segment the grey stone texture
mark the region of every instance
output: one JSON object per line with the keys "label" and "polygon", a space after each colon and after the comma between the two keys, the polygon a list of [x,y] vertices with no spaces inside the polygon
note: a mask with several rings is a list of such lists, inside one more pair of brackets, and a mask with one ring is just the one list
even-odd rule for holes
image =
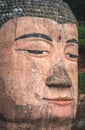
{"label": "grey stone texture", "polygon": [[77,21],[70,8],[68,5],[68,4],[61,0],[0,0],[0,27],[6,22],[10,19],[13,18],[15,18],[23,16],[41,17],[48,18],[58,22],[59,23],[63,24],[65,23],[72,22],[77,24]]}

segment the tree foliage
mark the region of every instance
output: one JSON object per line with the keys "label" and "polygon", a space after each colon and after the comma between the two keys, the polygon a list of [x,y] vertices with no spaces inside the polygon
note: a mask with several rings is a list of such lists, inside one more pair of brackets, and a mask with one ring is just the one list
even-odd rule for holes
{"label": "tree foliage", "polygon": [[78,29],[79,41],[79,46],[84,46],[85,48],[85,26],[79,26]]}
{"label": "tree foliage", "polygon": [[79,83],[78,82],[79,86],[79,92],[83,94],[85,94],[85,71],[84,73],[80,72],[79,75],[78,79],[79,77],[78,81]]}
{"label": "tree foliage", "polygon": [[77,20],[81,20],[85,21],[85,0],[63,0],[68,3],[71,8],[77,19]]}

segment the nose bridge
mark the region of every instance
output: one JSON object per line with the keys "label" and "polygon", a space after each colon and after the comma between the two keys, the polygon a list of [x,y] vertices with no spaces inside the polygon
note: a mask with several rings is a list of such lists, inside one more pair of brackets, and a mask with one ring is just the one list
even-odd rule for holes
{"label": "nose bridge", "polygon": [[[55,61],[55,62],[53,66],[52,66],[54,71],[58,70],[58,68],[63,69],[64,69],[64,62],[62,58],[61,60],[57,61],[59,60]],[[59,56],[59,58],[60,58],[60,57]]]}
{"label": "nose bridge", "polygon": [[59,76],[60,75],[61,76],[65,74],[66,72],[66,71],[63,59],[60,60],[58,61],[59,60],[55,61],[55,62],[52,67],[53,75],[58,75]]}
{"label": "nose bridge", "polygon": [[55,66],[52,66],[53,71],[50,76],[50,73],[46,80],[46,85],[50,86],[50,87],[54,86],[55,87],[71,87],[72,83],[71,84],[71,80],[68,74],[62,61],[58,62],[60,63],[53,65]]}
{"label": "nose bridge", "polygon": [[62,51],[59,50],[56,54],[53,60],[52,67],[53,72],[54,71],[58,70],[58,68],[64,69],[62,68],[66,67],[64,65],[64,61]]}

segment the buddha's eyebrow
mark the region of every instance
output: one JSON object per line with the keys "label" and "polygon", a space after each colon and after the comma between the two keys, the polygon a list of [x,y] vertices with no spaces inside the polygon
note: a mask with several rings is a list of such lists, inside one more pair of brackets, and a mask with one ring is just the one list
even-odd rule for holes
{"label": "buddha's eyebrow", "polygon": [[40,33],[32,33],[28,34],[25,34],[20,36],[13,40],[16,41],[22,39],[33,37],[40,38],[42,38],[49,41],[52,41],[52,39],[48,36],[44,34]]}
{"label": "buddha's eyebrow", "polygon": [[72,39],[67,40],[66,43],[74,43],[78,44],[78,41],[76,39],[72,38]]}

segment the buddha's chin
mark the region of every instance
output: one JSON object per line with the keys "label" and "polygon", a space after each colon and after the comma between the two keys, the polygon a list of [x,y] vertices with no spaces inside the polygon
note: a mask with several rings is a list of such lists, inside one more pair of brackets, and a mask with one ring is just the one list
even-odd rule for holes
{"label": "buddha's chin", "polygon": [[32,107],[26,106],[17,106],[15,112],[13,109],[13,112],[11,108],[9,112],[8,110],[8,114],[7,112],[6,115],[2,114],[2,118],[5,122],[6,119],[7,122],[26,123],[30,123],[30,122],[35,124],[36,123],[40,123],[38,122],[46,124],[50,123],[49,124],[51,123],[58,124],[58,125],[62,123],[62,125],[65,125],[71,123],[73,116],[72,110],[70,109],[72,109],[71,105],[63,106],[59,107],[61,106],[56,106],[54,105],[50,107],[48,105],[48,107],[46,106],[42,108],[38,106],[39,107],[31,106]]}

